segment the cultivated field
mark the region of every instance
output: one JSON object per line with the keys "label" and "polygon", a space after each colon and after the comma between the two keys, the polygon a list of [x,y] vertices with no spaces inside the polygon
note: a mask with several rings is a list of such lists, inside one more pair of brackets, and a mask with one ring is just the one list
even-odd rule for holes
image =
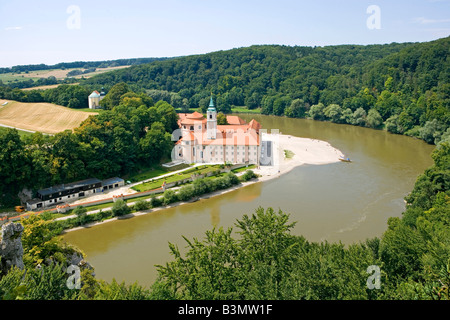
{"label": "cultivated field", "polygon": [[[13,101],[1,100],[0,98],[0,125],[2,125],[30,131],[37,131],[50,134],[54,134],[68,129],[72,130],[80,125],[80,123],[92,115],[97,113],[79,111],[58,105],[47,103],[25,103]],[[8,102],[7,104],[3,106],[4,102]]]}
{"label": "cultivated field", "polygon": [[[55,88],[61,85],[62,84],[56,84],[52,85],[49,85],[39,86],[28,88],[24,88],[20,90],[28,91],[33,90],[37,90],[41,89],[42,90]],[[68,85],[77,85],[80,83],[71,83]]]}
{"label": "cultivated field", "polygon": [[[67,73],[73,70],[85,70],[82,68],[72,68],[70,69],[58,69],[42,70],[32,71],[28,73],[10,73],[0,74],[0,80],[6,84],[17,81],[23,81],[31,79],[36,80],[40,78],[47,78],[53,76],[59,80],[65,79],[67,77]],[[98,68],[93,72],[75,76],[73,77],[78,79],[83,77],[88,78],[98,74],[115,70],[130,67],[128,66],[117,66],[119,67]]]}

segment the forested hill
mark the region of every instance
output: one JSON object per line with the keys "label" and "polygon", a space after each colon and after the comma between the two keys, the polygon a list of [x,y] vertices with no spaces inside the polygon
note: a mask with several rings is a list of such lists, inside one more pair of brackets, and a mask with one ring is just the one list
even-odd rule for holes
{"label": "forested hill", "polygon": [[123,81],[135,90],[145,89],[151,96],[161,98],[164,92],[172,97],[171,103],[177,108],[206,108],[211,91],[217,96],[218,111],[230,112],[232,106],[246,106],[251,109],[260,107],[262,113],[298,117],[309,116],[314,119],[353,124],[377,128],[386,127],[387,131],[420,137],[430,143],[437,142],[450,124],[450,59],[450,37],[423,43],[395,43],[383,45],[348,45],[317,47],[295,47],[272,45],[254,46],[153,62],[92,77],[85,82],[108,87]]}
{"label": "forested hill", "polygon": [[320,47],[294,47],[274,45],[261,45],[216,52],[200,55],[188,56],[149,64],[145,64],[90,78],[87,83],[111,86],[121,81],[139,88],[163,90],[180,93],[182,98],[188,98],[190,108],[198,108],[200,99],[209,97],[210,92],[227,96],[224,100],[232,105],[247,105],[251,108],[259,106],[264,95],[278,92],[290,95],[292,99],[301,98],[311,104],[322,102],[342,103],[344,97],[328,97],[327,91],[335,90],[336,82],[343,78],[352,79],[351,84],[346,80],[346,86],[354,88],[360,86],[364,66],[410,47],[414,47],[414,44],[395,44],[362,46],[349,45]]}

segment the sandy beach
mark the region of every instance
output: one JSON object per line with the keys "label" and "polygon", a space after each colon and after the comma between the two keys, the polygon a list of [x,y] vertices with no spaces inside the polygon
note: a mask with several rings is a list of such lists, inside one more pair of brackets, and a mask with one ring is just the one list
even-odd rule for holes
{"label": "sandy beach", "polygon": [[[343,153],[329,144],[328,142],[315,139],[294,137],[289,135],[270,135],[270,134],[263,138],[263,140],[270,140],[274,141],[274,166],[261,166],[253,171],[261,176],[259,181],[263,181],[274,178],[280,175],[288,172],[294,168],[303,164],[320,165],[338,162],[340,157],[344,157]],[[285,157],[285,150],[290,151],[291,157]]]}

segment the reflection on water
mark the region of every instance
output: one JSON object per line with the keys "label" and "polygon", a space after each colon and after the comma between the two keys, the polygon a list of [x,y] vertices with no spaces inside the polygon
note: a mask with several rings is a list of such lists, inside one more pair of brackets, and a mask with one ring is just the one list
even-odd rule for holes
{"label": "reflection on water", "polygon": [[295,168],[290,173],[269,181],[250,185],[222,195],[180,206],[152,212],[146,215],[108,223],[91,228],[69,233],[63,237],[86,252],[88,260],[94,265],[98,277],[109,281],[113,278],[130,283],[136,281],[149,286],[156,277],[155,264],[163,264],[171,259],[168,248],[168,242],[176,244],[183,251],[186,245],[182,237],[203,239],[205,231],[215,227],[235,227],[235,222],[245,214],[252,214],[258,206],[271,207],[290,213],[291,221],[298,221],[292,233],[305,236],[309,241],[338,241],[349,243],[379,236],[386,230],[387,218],[400,215],[404,209],[403,198],[410,192],[418,175],[432,163],[430,156],[433,147],[412,138],[364,128],[298,119],[292,119],[258,115],[254,116],[241,116],[248,121],[254,118],[268,129],[279,129],[284,134],[325,140],[352,159],[352,163],[337,163],[319,166],[309,165]]}

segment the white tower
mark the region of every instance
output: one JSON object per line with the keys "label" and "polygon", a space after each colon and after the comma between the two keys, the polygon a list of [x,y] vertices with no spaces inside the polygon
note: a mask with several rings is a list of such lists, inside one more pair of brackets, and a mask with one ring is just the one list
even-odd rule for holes
{"label": "white tower", "polygon": [[94,91],[89,95],[88,100],[89,108],[91,109],[95,109],[99,108],[100,105],[99,105],[101,98],[100,94],[96,91]]}
{"label": "white tower", "polygon": [[207,139],[216,139],[217,123],[217,117],[216,110],[213,103],[212,95],[211,94],[210,104],[207,110]]}

